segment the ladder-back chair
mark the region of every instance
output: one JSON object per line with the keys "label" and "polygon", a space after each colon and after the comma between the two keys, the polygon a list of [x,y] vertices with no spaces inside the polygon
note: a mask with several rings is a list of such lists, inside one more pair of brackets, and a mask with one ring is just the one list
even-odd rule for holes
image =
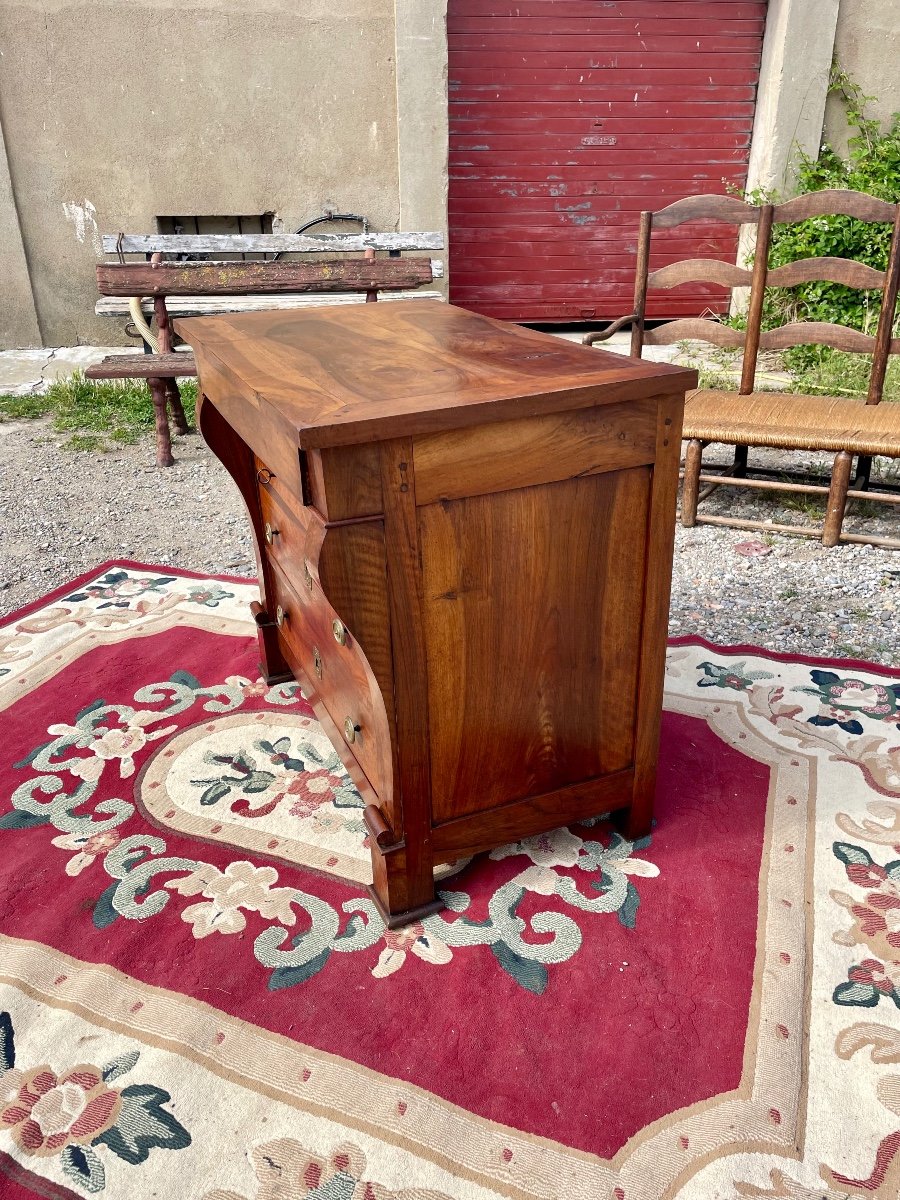
{"label": "ladder-back chair", "polygon": [[[682,500],[682,524],[704,523],[820,536],[827,547],[845,541],[900,548],[900,539],[842,532],[842,523],[848,498],[900,504],[900,493],[868,488],[872,456],[900,457],[900,404],[882,403],[885,375],[890,355],[900,353],[900,338],[892,337],[900,282],[900,205],[850,190],[825,190],[802,195],[781,204],[752,205],[730,196],[695,196],[678,201],[657,212],[642,212],[637,251],[634,311],[603,331],[585,337],[588,344],[605,340],[614,332],[631,323],[631,355],[640,357],[644,347],[695,339],[744,352],[738,391],[698,390],[687,399],[683,434],[687,442]],[[758,353],[809,344],[873,355],[866,399],[756,391]],[[768,263],[773,225],[835,215],[892,224],[893,231],[886,271],[849,259],[826,257],[802,259],[770,270]],[[765,331],[761,328],[767,288],[794,286],[816,280],[881,292],[880,315],[875,336],[835,323],[798,321]],[[757,227],[752,270],[715,259],[689,259],[649,270],[652,233],[700,220]],[[698,502],[720,485],[815,494],[828,498],[822,529],[699,514]],[[668,289],[697,281],[750,289],[745,331],[705,317],[672,320],[654,328],[645,327],[648,290]],[[748,446],[835,453],[829,486],[753,478],[748,475]],[[734,445],[736,454],[730,473],[704,474],[702,452],[710,442]]]}

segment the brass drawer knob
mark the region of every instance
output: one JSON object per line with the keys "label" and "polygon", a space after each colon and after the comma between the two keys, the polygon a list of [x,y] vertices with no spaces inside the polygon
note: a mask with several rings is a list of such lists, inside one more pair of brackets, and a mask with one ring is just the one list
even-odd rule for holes
{"label": "brass drawer knob", "polygon": [[361,726],[353,722],[352,718],[347,717],[344,722],[343,730],[345,738],[348,743],[354,743],[357,733],[361,731]]}
{"label": "brass drawer knob", "polygon": [[345,626],[339,619],[335,619],[332,624],[333,635],[337,643],[341,645],[345,645],[347,640],[347,632]]}
{"label": "brass drawer knob", "polygon": [[288,619],[288,615],[281,605],[278,605],[276,611],[275,619],[279,628],[283,627],[284,622]]}
{"label": "brass drawer knob", "polygon": [[323,664],[320,652],[317,646],[313,648],[314,662],[314,670],[317,678],[321,679],[323,675]]}
{"label": "brass drawer knob", "polygon": [[275,476],[268,468],[261,468],[256,473],[257,481],[262,485],[267,486]]}
{"label": "brass drawer knob", "polygon": [[267,521],[264,528],[266,544],[272,545],[275,539],[279,534],[279,530],[272,527],[270,523]]}

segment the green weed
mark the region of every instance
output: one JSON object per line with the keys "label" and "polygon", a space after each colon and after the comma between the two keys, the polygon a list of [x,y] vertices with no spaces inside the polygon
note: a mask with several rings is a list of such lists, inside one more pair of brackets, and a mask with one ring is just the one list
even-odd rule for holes
{"label": "green weed", "polygon": [[[130,444],[154,427],[154,413],[149,389],[145,381],[135,380],[94,381],[86,379],[81,371],[76,371],[70,376],[54,381],[44,394],[24,397],[0,396],[0,420],[27,419],[51,416],[54,431],[72,434],[62,445],[79,450],[105,450],[114,444]],[[185,410],[190,416],[196,397],[196,381],[188,380],[179,385]]]}
{"label": "green weed", "polygon": [[49,411],[50,406],[45,395],[27,395],[23,396],[11,395],[0,395],[0,422],[41,418]]}

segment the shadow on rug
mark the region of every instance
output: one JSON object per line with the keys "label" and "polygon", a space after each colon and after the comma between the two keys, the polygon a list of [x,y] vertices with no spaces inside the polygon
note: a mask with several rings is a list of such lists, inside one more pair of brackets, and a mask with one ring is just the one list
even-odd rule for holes
{"label": "shadow on rug", "polygon": [[900,1175],[900,679],[875,665],[819,662],[683,641],[670,646],[656,826],[652,838],[631,844],[599,818],[481,855],[440,880],[446,911],[389,933],[364,891],[370,865],[359,797],[296,686],[262,683],[248,608],[255,584],[125,563],[107,565],[10,619],[0,630],[0,852],[0,1196],[165,1196],[171,1200],[430,1200],[896,1196]]}

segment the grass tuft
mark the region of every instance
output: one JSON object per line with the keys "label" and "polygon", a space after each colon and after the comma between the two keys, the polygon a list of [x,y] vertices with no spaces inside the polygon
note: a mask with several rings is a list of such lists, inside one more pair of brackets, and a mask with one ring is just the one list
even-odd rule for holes
{"label": "grass tuft", "polygon": [[0,422],[40,418],[46,415],[50,408],[48,401],[44,395],[0,395]]}
{"label": "grass tuft", "polygon": [[[50,415],[54,430],[71,435],[64,444],[69,449],[103,451],[115,444],[133,444],[143,434],[154,428],[154,412],[149,388],[143,380],[94,381],[86,379],[81,371],[76,371],[70,376],[54,381],[43,394],[27,396],[0,396],[0,420],[35,419]],[[185,411],[190,414],[196,398],[196,381],[187,379],[179,384]]]}
{"label": "grass tuft", "polygon": [[[834,350],[826,347],[804,347],[809,353],[797,362],[788,354],[785,359],[792,374],[792,380],[789,390],[799,393],[830,395],[864,399],[867,393],[871,366],[871,356]],[[900,358],[892,356],[888,364],[883,393],[884,401],[900,402]]]}

